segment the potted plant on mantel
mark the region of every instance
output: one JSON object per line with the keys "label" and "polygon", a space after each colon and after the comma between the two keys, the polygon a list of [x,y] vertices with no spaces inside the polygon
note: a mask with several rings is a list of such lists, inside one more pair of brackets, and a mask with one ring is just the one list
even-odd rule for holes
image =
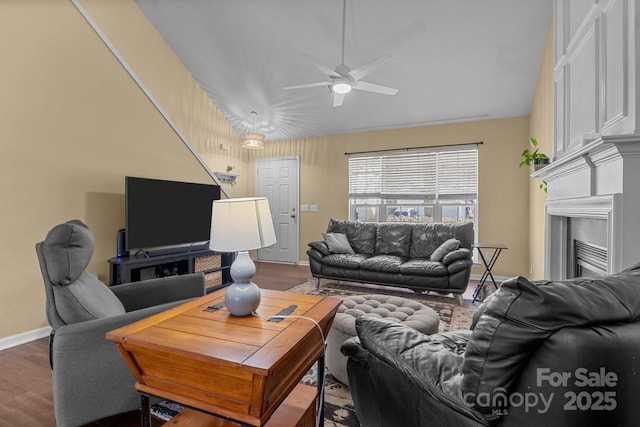
{"label": "potted plant on mantel", "polygon": [[[534,172],[549,164],[550,163],[550,159],[546,154],[539,152],[538,142],[536,138],[530,136],[529,140],[531,147],[533,151],[527,148],[521,153],[522,160],[519,165],[520,168],[524,166],[531,166]],[[547,182],[543,180],[539,188],[547,192]]]}
{"label": "potted plant on mantel", "polygon": [[539,152],[538,143],[537,139],[533,137],[529,137],[529,141],[533,151],[527,148],[522,152],[521,157],[524,159],[520,162],[519,167],[532,165],[534,172],[549,164],[550,160],[546,154]]}

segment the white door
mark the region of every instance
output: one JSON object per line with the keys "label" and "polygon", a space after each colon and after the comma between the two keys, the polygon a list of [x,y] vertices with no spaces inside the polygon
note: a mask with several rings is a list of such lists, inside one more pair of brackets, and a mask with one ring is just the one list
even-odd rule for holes
{"label": "white door", "polygon": [[295,157],[273,159],[256,159],[256,196],[268,198],[272,215],[274,227],[277,239],[277,243],[267,248],[257,250],[257,259],[261,261],[267,261],[293,263],[297,263],[298,259],[298,189],[299,159]]}

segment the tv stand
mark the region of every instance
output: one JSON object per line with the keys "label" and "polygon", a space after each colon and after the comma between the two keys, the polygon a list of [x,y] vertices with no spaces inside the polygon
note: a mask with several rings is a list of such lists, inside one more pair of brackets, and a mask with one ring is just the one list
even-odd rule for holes
{"label": "tv stand", "polygon": [[143,256],[114,257],[108,260],[109,264],[109,285],[112,286],[154,278],[200,272],[204,272],[208,292],[221,288],[231,283],[230,267],[235,258],[235,253],[219,253],[205,248],[200,249],[159,255]]}

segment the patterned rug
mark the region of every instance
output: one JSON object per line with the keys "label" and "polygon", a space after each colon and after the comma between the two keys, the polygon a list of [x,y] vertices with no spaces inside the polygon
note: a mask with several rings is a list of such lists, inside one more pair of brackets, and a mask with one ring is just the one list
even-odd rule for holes
{"label": "patterned rug", "polygon": [[[378,294],[393,295],[416,300],[438,312],[440,319],[439,332],[450,330],[469,328],[472,318],[479,304],[473,304],[466,299],[464,307],[456,305],[450,296],[443,296],[437,293],[417,294],[410,290],[381,286],[360,284],[324,283],[317,289],[313,279],[307,282],[287,290],[289,292],[326,296],[342,297],[351,295]],[[325,368],[325,400],[324,427],[361,427],[347,386],[340,383]],[[176,415],[182,408],[179,404],[168,401],[164,401],[152,406],[152,413],[165,421]],[[301,380],[304,384],[316,386],[317,382],[317,367],[313,366]]]}
{"label": "patterned rug", "polygon": [[[292,292],[325,296],[334,296],[338,297],[367,294],[377,294],[394,295],[416,300],[432,308],[439,314],[441,321],[439,327],[439,332],[450,330],[469,328],[472,317],[478,306],[466,300],[464,307],[456,305],[450,296],[444,296],[437,294],[417,294],[409,290],[371,285],[324,283],[318,288],[315,287],[315,280],[293,287],[287,291]],[[324,427],[361,427],[347,386],[340,383],[325,368],[325,402]],[[316,385],[317,381],[316,367],[314,366],[304,377],[302,382],[309,385]]]}

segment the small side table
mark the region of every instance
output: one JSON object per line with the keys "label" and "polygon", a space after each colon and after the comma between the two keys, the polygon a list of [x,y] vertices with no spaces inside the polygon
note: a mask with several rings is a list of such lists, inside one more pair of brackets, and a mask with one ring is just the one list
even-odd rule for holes
{"label": "small side table", "polygon": [[[485,269],[481,277],[477,287],[474,293],[472,302],[476,301],[488,278],[490,278],[497,291],[498,286],[492,274],[492,270],[502,250],[509,249],[505,244],[475,243],[474,246],[477,250],[480,257],[484,265]],[[484,249],[489,250],[493,250],[493,254],[487,259],[482,251]]]}

